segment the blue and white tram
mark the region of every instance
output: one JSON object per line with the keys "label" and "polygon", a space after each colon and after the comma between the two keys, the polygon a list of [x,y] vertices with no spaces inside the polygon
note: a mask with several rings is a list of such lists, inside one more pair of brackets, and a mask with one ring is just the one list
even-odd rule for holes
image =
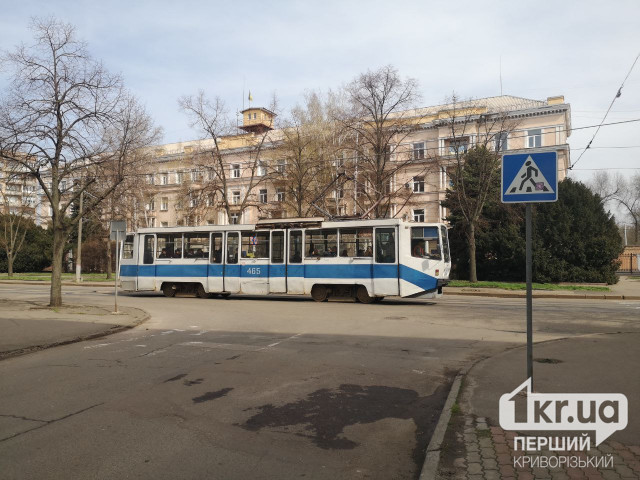
{"label": "blue and white tram", "polygon": [[160,291],[170,297],[181,291],[193,292],[202,297],[240,293],[263,295],[270,294],[310,294],[317,301],[324,301],[330,296],[353,296],[363,303],[369,303],[387,296],[434,298],[442,295],[442,287],[447,284],[451,266],[447,230],[444,224],[411,222],[395,219],[326,221],[322,218],[263,220],[254,225],[146,228],[127,235],[122,249],[120,273],[122,289],[130,291]]}

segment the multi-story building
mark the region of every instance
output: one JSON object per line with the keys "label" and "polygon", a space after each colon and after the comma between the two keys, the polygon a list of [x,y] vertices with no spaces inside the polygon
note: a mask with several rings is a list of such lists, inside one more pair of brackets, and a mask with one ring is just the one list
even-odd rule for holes
{"label": "multi-story building", "polygon": [[[420,221],[441,221],[448,215],[442,205],[449,182],[449,175],[457,158],[469,148],[479,143],[485,143],[491,149],[507,150],[511,153],[525,152],[532,148],[546,148],[558,151],[560,181],[566,176],[570,151],[567,139],[571,131],[570,107],[561,96],[549,97],[545,102],[506,95],[465,102],[428,107],[402,113],[402,120],[413,125],[397,144],[391,143],[389,165],[396,161],[402,165],[389,180],[388,191],[396,192],[386,216],[403,217]],[[211,139],[169,144],[155,147],[153,169],[148,175],[149,196],[144,213],[136,223],[149,226],[162,226],[240,223],[252,223],[262,217],[295,216],[285,204],[281,176],[288,165],[277,156],[283,132],[271,129],[273,113],[260,107],[243,111],[243,133],[222,138],[219,146],[225,169],[225,188],[230,207],[230,215],[214,200],[215,195],[190,197],[198,189],[189,186],[203,186],[221,173],[215,168],[207,170],[206,162],[193,160],[197,152],[202,153],[214,147]],[[358,190],[368,187],[355,180],[352,167],[349,181],[336,184],[326,192],[329,206],[313,212],[314,215],[358,216],[366,209],[357,205]],[[347,145],[332,163],[333,167],[349,169],[347,164],[354,156]],[[267,135],[259,152],[251,146],[263,141],[261,135]]]}
{"label": "multi-story building", "polygon": [[[217,143],[210,139],[160,145],[151,150],[152,161],[144,173],[144,182],[138,182],[133,206],[127,214],[132,228],[237,223],[252,223],[259,219],[297,216],[286,196],[291,194],[283,180],[289,167],[281,149],[285,131],[273,128],[275,114],[267,109],[253,107],[242,112],[243,120],[236,134],[217,138]],[[385,216],[437,222],[446,219],[447,213],[442,204],[450,183],[449,176],[457,161],[466,150],[479,143],[486,144],[490,149],[507,150],[511,153],[525,152],[533,147],[558,151],[559,179],[565,178],[570,159],[567,139],[571,131],[570,105],[565,102],[563,96],[550,97],[543,101],[504,95],[463,102],[420,108],[395,114],[407,126],[400,137],[392,139],[388,147],[388,165],[392,172],[380,196],[386,195],[390,204]],[[363,193],[372,187],[362,180],[362,172],[358,170],[358,155],[350,143],[332,149],[326,177],[318,178],[320,197],[306,199],[318,207],[308,208],[310,215],[361,216],[372,206],[377,192],[363,200]],[[23,202],[31,195],[39,199],[38,185],[14,185],[0,169],[0,188],[4,194],[4,211],[11,211],[11,202]],[[47,202],[39,202],[33,213],[39,224],[46,224]],[[227,201],[220,202],[223,194]]]}

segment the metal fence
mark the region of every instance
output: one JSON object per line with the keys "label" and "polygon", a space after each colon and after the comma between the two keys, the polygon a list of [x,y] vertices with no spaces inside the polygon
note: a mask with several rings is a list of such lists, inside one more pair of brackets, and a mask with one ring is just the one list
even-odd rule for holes
{"label": "metal fence", "polygon": [[617,273],[626,274],[635,274],[640,275],[640,254],[632,253],[628,253],[620,255],[619,260],[622,261]]}

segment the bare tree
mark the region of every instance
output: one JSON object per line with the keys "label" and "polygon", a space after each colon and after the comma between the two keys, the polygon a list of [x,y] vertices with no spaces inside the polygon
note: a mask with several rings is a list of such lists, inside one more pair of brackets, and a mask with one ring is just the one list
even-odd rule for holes
{"label": "bare tree", "polygon": [[292,109],[289,118],[283,122],[281,134],[276,147],[271,153],[271,178],[283,197],[282,203],[287,211],[298,217],[306,217],[317,213],[318,205],[324,205],[326,199],[322,194],[325,187],[341,167],[337,162],[336,153],[340,147],[337,145],[335,124],[329,116],[328,107],[319,93],[311,92],[305,95],[305,104]]}
{"label": "bare tree", "polygon": [[13,174],[6,179],[4,190],[0,187],[0,199],[5,211],[0,211],[0,246],[5,252],[7,259],[8,276],[13,277],[13,266],[16,257],[22,249],[28,228],[35,214],[38,201],[38,197],[32,185],[28,185],[24,176]]}
{"label": "bare tree", "polygon": [[[212,101],[207,98],[202,90],[197,95],[180,97],[179,106],[189,117],[192,127],[200,130],[206,139],[193,157],[193,165],[199,176],[191,190],[191,197],[184,200],[190,201],[196,198],[211,198],[218,202],[217,207],[225,211],[228,220],[234,214],[240,215],[250,207],[259,205],[255,193],[256,188],[267,182],[265,151],[273,145],[269,128],[257,133],[238,135],[235,124],[230,120],[223,101],[217,97]],[[235,141],[237,147],[243,151],[239,154],[230,153],[227,142]],[[274,97],[270,110],[275,111],[277,107]],[[237,164],[238,169],[231,167]],[[236,176],[237,170],[240,176]]]}
{"label": "bare tree", "polygon": [[637,173],[628,178],[618,177],[619,190],[614,197],[616,201],[623,210],[628,218],[634,226],[634,244],[640,242],[640,173]]}
{"label": "bare tree", "polygon": [[[399,197],[408,197],[412,193],[402,185],[394,185],[393,179],[397,173],[416,161],[413,154],[400,147],[420,121],[420,110],[413,109],[420,97],[416,80],[411,78],[403,79],[393,66],[386,66],[374,71],[369,71],[360,75],[345,87],[346,108],[336,110],[336,119],[343,132],[345,149],[349,154],[350,173],[354,181],[354,200],[364,215],[376,218],[389,216],[392,203],[397,203]],[[407,198],[400,198],[401,203],[406,203]]]}
{"label": "bare tree", "polygon": [[596,171],[588,184],[591,190],[602,198],[604,203],[614,204],[618,206],[625,217],[634,226],[634,243],[640,242],[640,172],[628,177],[618,174],[612,175],[607,171]]}
{"label": "bare tree", "polygon": [[474,101],[460,101],[455,94],[451,98],[445,117],[441,120],[442,124],[448,127],[450,134],[445,146],[446,151],[441,153],[440,163],[451,171],[452,187],[447,196],[448,201],[452,203],[451,207],[459,211],[464,225],[469,257],[469,281],[477,282],[476,259],[476,231],[481,226],[483,209],[500,176],[500,161],[501,151],[505,146],[506,136],[516,128],[518,122],[510,118],[507,112],[488,112]]}
{"label": "bare tree", "polygon": [[154,142],[159,132],[152,127],[152,123],[142,107],[124,90],[121,78],[107,72],[101,64],[90,57],[84,43],[76,39],[73,27],[54,18],[33,21],[35,44],[30,47],[20,46],[4,57],[5,62],[14,69],[12,82],[0,105],[0,155],[11,164],[24,171],[37,180],[52,210],[53,252],[50,306],[62,305],[61,280],[64,248],[70,234],[80,217],[69,216],[70,207],[78,200],[81,193],[90,188],[94,189],[94,195],[86,200],[86,211],[92,210],[111,194],[126,176],[129,165],[138,159],[133,152]]}

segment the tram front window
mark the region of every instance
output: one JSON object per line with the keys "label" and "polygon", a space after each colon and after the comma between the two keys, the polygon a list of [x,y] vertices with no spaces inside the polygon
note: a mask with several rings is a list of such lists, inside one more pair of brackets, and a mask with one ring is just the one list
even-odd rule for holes
{"label": "tram front window", "polygon": [[441,260],[441,251],[439,241],[438,228],[434,226],[435,227],[412,227],[411,232],[411,253],[413,257]]}

